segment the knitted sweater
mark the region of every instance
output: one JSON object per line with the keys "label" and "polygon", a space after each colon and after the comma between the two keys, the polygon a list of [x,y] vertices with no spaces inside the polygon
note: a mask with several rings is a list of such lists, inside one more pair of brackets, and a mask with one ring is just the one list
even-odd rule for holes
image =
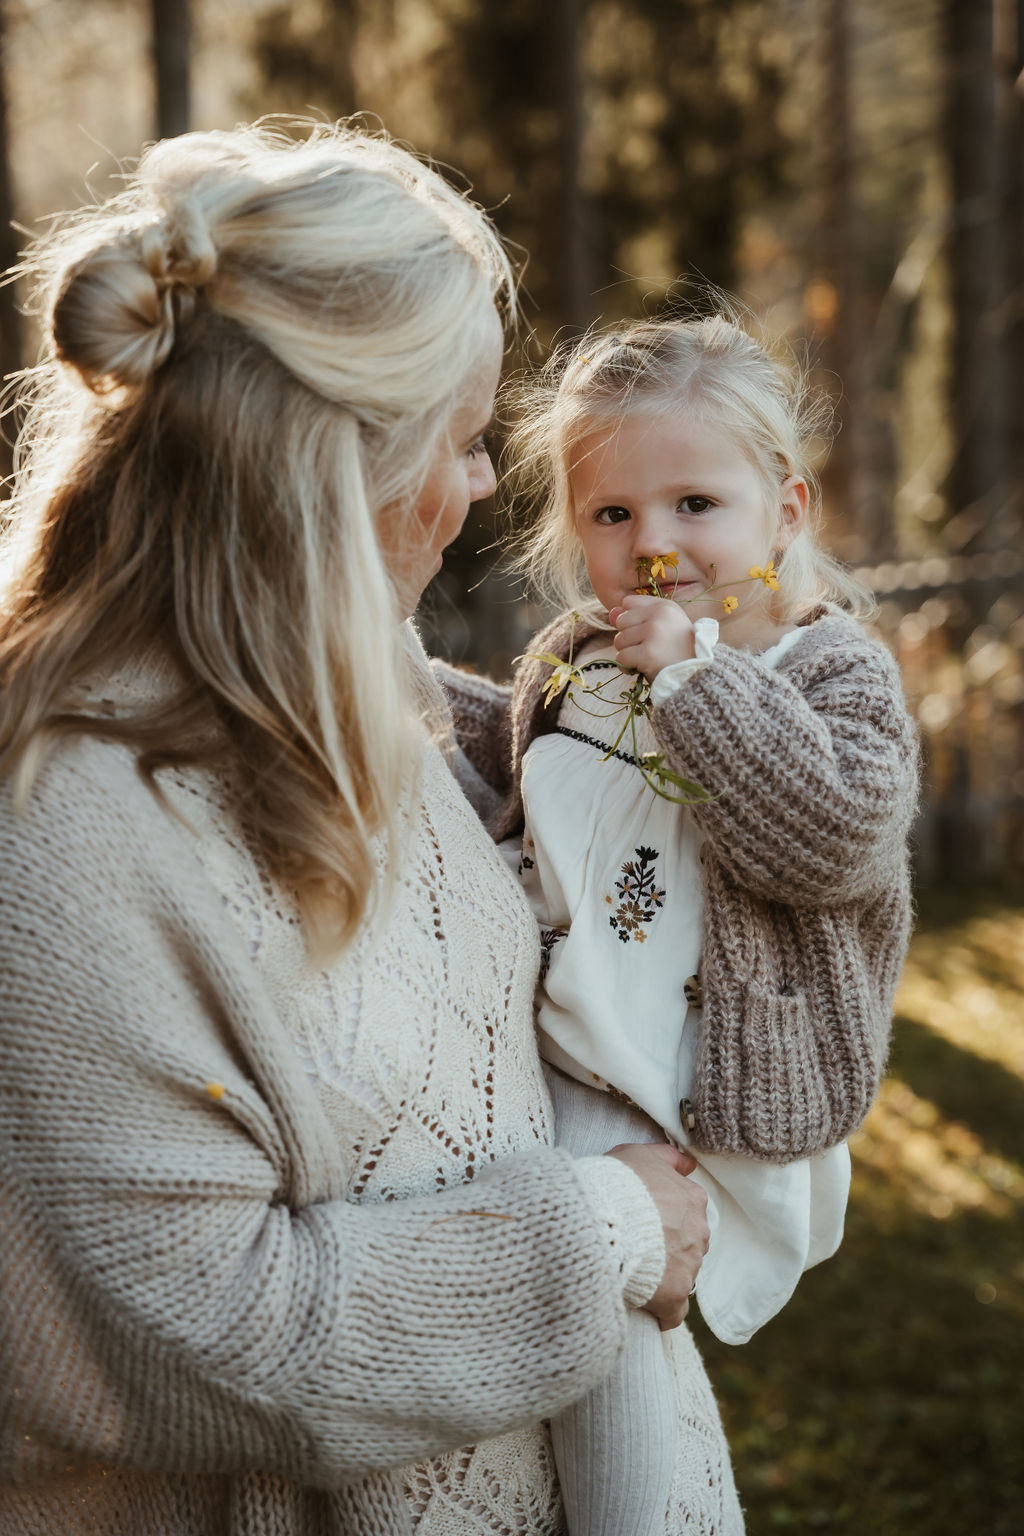
{"label": "knitted sweater", "polygon": [[[704,1009],[693,1096],[694,1141],[703,1148],[787,1162],[839,1143],[860,1124],[876,1092],[887,1052],[893,996],[905,955],[911,916],[907,839],[916,804],[917,747],[895,664],[886,649],[839,610],[821,609],[774,670],[755,655],[720,644],[711,663],[652,710],[652,725],[670,767],[716,796],[693,811],[702,832],[705,932],[700,975]],[[554,727],[559,701],[545,708],[542,693],[551,665],[524,656],[511,690],[441,665],[438,670],[453,702],[460,745],[479,774],[502,795],[489,824],[499,840],[522,825],[521,768],[526,749],[537,734]],[[564,615],[535,637],[529,650],[567,656],[571,624]],[[585,619],[576,626],[576,646],[601,626]]]}
{"label": "knitted sweater", "polygon": [[[624,1336],[624,1293],[651,1294],[665,1260],[656,1210],[631,1169],[605,1158],[575,1162],[548,1145],[547,1104],[531,1036],[537,936],[525,904],[433,746],[426,751],[422,804],[410,816],[400,893],[379,944],[366,937],[328,973],[309,967],[295,910],[237,824],[231,774],[161,773],[168,810],[140,780],[128,750],[80,739],[52,756],[20,815],[0,785],[0,1525],[2,1536],[347,1536],[375,1533],[561,1530],[558,1496],[542,1419],[587,1390],[609,1369]],[[153,702],[148,683],[128,678],[115,701]]]}

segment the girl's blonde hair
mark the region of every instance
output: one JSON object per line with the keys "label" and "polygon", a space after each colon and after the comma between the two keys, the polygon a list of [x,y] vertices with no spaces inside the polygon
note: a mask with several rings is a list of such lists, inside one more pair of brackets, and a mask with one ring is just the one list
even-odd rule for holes
{"label": "girl's blonde hair", "polygon": [[829,600],[863,615],[871,610],[871,595],[817,543],[821,495],[811,460],[811,447],[827,435],[831,414],[824,397],[811,393],[800,368],[780,362],[724,313],[697,319],[638,322],[603,333],[596,331],[557,351],[539,375],[517,387],[514,411],[516,422],[507,440],[506,461],[514,496],[534,515],[512,542],[514,565],[546,600],[567,608],[594,604],[575,522],[570,474],[574,450],[583,438],[640,411],[654,415],[684,409],[709,426],[732,434],[763,480],[767,508],[780,501],[780,486],[793,475],[805,479],[811,496],[806,524],[777,561],[780,589],[771,596],[773,618],[790,623]]}
{"label": "girl's blonde hair", "polygon": [[[275,869],[296,891],[315,944],[337,953],[386,882],[373,838],[397,853],[397,820],[412,791],[410,732],[417,691],[375,522],[381,508],[412,507],[439,444],[490,340],[495,305],[513,303],[514,273],[488,218],[433,170],[385,138],[344,125],[301,125],[305,138],[265,123],[229,132],[187,134],[146,150],[122,196],[69,217],[30,252],[21,270],[35,279],[49,355],[28,378],[30,405],[0,545],[0,767],[23,799],[49,742],[68,732],[114,737],[135,746],[144,775],[166,765],[207,762],[226,733],[246,773],[245,820]],[[172,701],[133,718],[97,720],[73,700],[76,683],[154,650],[175,662],[182,681]],[[223,729],[211,739],[211,710]]]}

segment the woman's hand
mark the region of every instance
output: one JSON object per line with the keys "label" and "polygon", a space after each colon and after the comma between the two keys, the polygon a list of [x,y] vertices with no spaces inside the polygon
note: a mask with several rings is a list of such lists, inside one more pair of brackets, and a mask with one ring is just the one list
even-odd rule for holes
{"label": "woman's hand", "polygon": [[655,1202],[661,1217],[666,1253],[665,1269],[659,1286],[644,1308],[655,1316],[663,1332],[679,1326],[687,1314],[691,1294],[710,1239],[706,1216],[707,1197],[702,1188],[686,1177],[696,1166],[694,1159],[667,1144],[627,1144],[613,1148],[609,1154],[624,1162],[639,1175]]}
{"label": "woman's hand", "polygon": [[642,594],[630,594],[624,598],[623,604],[609,611],[609,620],[618,630],[614,642],[619,664],[624,670],[641,672],[651,683],[664,667],[685,659],[692,659],[695,653],[694,626],[687,613],[678,604],[660,597]]}

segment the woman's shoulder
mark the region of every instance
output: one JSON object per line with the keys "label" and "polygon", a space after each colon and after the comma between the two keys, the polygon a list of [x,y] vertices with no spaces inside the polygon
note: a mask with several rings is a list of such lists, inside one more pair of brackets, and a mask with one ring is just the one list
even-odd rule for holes
{"label": "woman's shoulder", "polygon": [[48,753],[23,796],[10,775],[0,785],[0,856],[5,904],[51,893],[54,904],[84,902],[91,906],[132,901],[145,905],[178,882],[193,886],[198,865],[189,847],[190,831],[162,794],[158,782],[150,785],[139,771],[136,753],[123,744],[84,734],[59,743]]}

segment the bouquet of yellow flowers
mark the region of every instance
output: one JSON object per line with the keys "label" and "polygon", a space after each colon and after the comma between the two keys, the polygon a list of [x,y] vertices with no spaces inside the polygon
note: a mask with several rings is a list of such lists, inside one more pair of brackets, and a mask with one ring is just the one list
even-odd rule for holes
{"label": "bouquet of yellow flowers", "polygon": [[[544,686],[545,707],[565,689],[578,707],[600,719],[624,713],[620,731],[602,761],[608,761],[618,750],[628,729],[631,736],[632,759],[651,790],[659,796],[680,804],[701,804],[715,798],[708,790],[670,770],[660,752],[641,752],[637,736],[637,719],[651,716],[651,683],[640,673],[618,695],[607,691],[621,686],[623,679],[612,677],[599,684],[588,684],[573,658],[577,615],[573,612],[568,659],[562,659],[552,653],[528,653],[530,658],[550,664],[552,671]],[[637,593],[674,600],[674,590],[663,590],[657,583],[678,567],[678,553],[670,552],[636,560]],[[773,560],[766,567],[752,566],[745,581],[758,581],[771,590],[778,590],[779,583]],[[712,583],[696,596],[680,601],[681,607],[705,600],[709,594],[739,582],[718,583],[716,569],[711,567]],[[719,599],[726,615],[737,609],[739,600],[733,593]],[[592,701],[611,708],[587,709],[578,695],[587,694]]]}

